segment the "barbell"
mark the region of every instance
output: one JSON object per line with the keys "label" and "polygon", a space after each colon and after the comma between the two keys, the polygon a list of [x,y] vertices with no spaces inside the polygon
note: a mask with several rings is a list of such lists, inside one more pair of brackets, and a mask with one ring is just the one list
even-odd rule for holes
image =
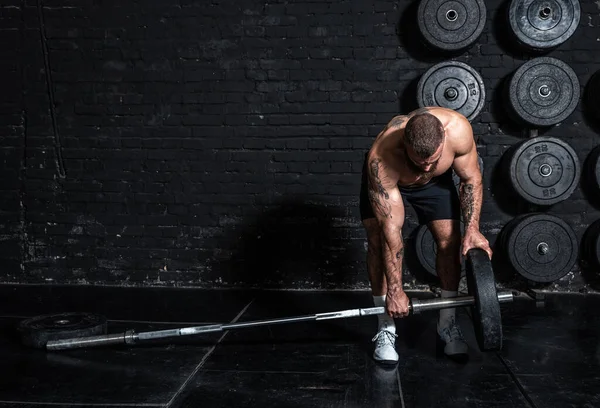
{"label": "barbell", "polygon": [[[71,314],[39,317],[26,320],[19,324],[22,341],[29,346],[55,351],[89,347],[96,347],[114,345],[134,345],[145,341],[203,334],[208,333],[270,325],[311,321],[319,321],[386,314],[386,307],[368,307],[298,316],[253,321],[206,325],[136,333],[134,330],[111,334],[106,334],[106,320],[103,316]],[[513,302],[513,292],[497,292],[491,262],[486,252],[479,248],[468,251],[465,264],[469,295],[453,298],[409,299],[409,315],[419,314],[428,311],[462,307],[471,307],[475,331],[480,348],[485,351],[500,350],[502,346],[502,330],[500,310],[500,304]]]}
{"label": "barbell", "polygon": [[[47,350],[62,350],[97,346],[120,345],[133,345],[144,341],[202,334],[230,330],[278,324],[312,321],[318,321],[384,314],[386,312],[385,307],[370,307],[327,312],[301,316],[222,324],[218,324],[172,329],[136,333],[133,329],[121,333],[91,336],[87,337],[62,339],[48,341],[46,346]],[[476,303],[475,296],[462,296],[457,298],[435,299],[422,300],[418,299],[409,299],[409,316],[427,311],[468,306],[474,307]],[[512,292],[500,292],[497,297],[498,303],[507,303],[513,300]]]}

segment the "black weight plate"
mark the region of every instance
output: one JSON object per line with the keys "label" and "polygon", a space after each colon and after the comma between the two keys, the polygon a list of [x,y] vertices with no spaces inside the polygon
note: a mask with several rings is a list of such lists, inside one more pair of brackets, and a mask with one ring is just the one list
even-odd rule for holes
{"label": "black weight plate", "polygon": [[437,245],[429,229],[426,225],[419,225],[415,240],[415,248],[418,261],[424,270],[430,274],[437,277],[436,267]]}
{"label": "black weight plate", "polygon": [[596,268],[600,267],[600,220],[595,221],[595,222],[588,226],[582,238],[582,258],[586,261],[592,266]]}
{"label": "black weight plate", "polygon": [[465,116],[470,121],[474,119],[479,113],[483,107],[485,100],[485,89],[483,81],[478,72],[467,64],[457,61],[446,61],[433,66],[422,75],[417,86],[417,96],[419,107],[434,106],[438,106],[454,110]]}
{"label": "black weight plate", "polygon": [[578,157],[575,151],[565,142],[559,139],[550,137],[535,137],[520,143],[510,153],[509,170],[508,174],[510,182],[515,192],[529,203],[548,206],[558,203],[568,198],[578,186],[581,171]]}
{"label": "black weight plate", "polygon": [[502,229],[498,237],[501,250],[506,254],[507,244],[507,238],[510,234],[513,228],[520,220],[529,214],[522,214],[507,222]]}
{"label": "black weight plate", "polygon": [[38,316],[24,320],[18,326],[18,331],[20,335],[22,343],[27,346],[35,348],[45,348],[48,341],[69,338],[78,338],[96,335],[106,334],[107,324],[105,317],[100,315],[85,313],[77,313],[76,312],[59,314]]}
{"label": "black weight plate", "polygon": [[475,303],[473,309],[473,321],[477,340],[482,351],[499,351],[502,347],[502,326],[500,306],[498,299],[494,275],[491,262],[486,252],[480,249],[474,249],[467,252],[466,267],[467,283],[469,294],[474,297]]}
{"label": "black weight plate", "polygon": [[[423,270],[436,277],[438,277],[436,267],[437,245],[432,234],[427,225],[420,225],[417,230],[417,233],[415,237],[415,250],[419,263]],[[464,228],[461,222],[461,235],[463,232]]]}
{"label": "black weight plate", "polygon": [[512,228],[506,239],[506,249],[510,265],[520,274],[531,281],[544,283],[556,281],[566,275],[575,264],[578,254],[578,245],[577,238],[573,230],[565,221],[558,217],[550,214],[532,213],[518,221]]}
{"label": "black weight plate", "polygon": [[600,146],[596,146],[590,153],[587,162],[587,166],[586,170],[588,182],[590,183],[591,190],[592,190],[597,194],[600,190]]}
{"label": "black weight plate", "polygon": [[534,126],[550,126],[560,123],[570,115],[576,108],[580,97],[580,85],[576,74],[567,64],[555,58],[547,57],[539,57],[531,60],[521,65],[512,76],[509,82],[508,96],[510,107],[519,120]]}
{"label": "black weight plate", "polygon": [[585,94],[585,108],[597,121],[600,120],[600,98],[598,97],[600,94],[600,70],[594,73],[588,81],[586,85]]}
{"label": "black weight plate", "polygon": [[439,50],[450,52],[462,50],[472,45],[480,36],[485,26],[486,20],[486,7],[483,0],[421,0],[418,9],[418,24],[420,32],[427,45]]}
{"label": "black weight plate", "polygon": [[509,7],[509,21],[512,32],[521,44],[533,50],[546,50],[554,48],[565,42],[576,30],[579,24],[581,11],[578,0],[512,0]]}

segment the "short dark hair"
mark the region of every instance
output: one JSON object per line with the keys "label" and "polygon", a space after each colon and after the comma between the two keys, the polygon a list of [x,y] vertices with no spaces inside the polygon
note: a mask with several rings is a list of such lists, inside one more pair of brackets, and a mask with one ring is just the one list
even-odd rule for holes
{"label": "short dark hair", "polygon": [[405,129],[405,143],[411,147],[419,157],[424,159],[430,157],[436,152],[443,140],[444,134],[444,129],[440,120],[432,114],[427,113],[423,113],[412,116],[407,123]]}

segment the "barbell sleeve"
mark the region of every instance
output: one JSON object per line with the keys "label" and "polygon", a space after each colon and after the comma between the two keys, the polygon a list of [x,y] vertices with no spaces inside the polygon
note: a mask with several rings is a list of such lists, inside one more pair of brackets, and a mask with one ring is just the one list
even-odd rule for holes
{"label": "barbell sleeve", "polygon": [[[453,308],[474,305],[476,299],[472,296],[462,296],[454,298],[440,298],[424,300],[415,299],[410,301],[412,314],[417,314],[425,311],[434,310],[438,310],[448,308]],[[504,291],[497,294],[499,304],[500,303],[509,303],[513,301],[513,294],[509,291]]]}
{"label": "barbell sleeve", "polygon": [[125,332],[121,333],[74,338],[63,339],[48,341],[46,346],[47,350],[63,350],[90,347],[94,347],[124,344],[134,344],[137,340],[137,334],[132,330],[130,330]]}
{"label": "barbell sleeve", "polygon": [[[137,333],[131,330],[123,333],[77,338],[48,341],[46,346],[47,350],[60,350],[121,344],[133,344],[142,341],[193,335],[236,329],[297,322],[330,320],[382,314],[387,312],[385,307],[370,307],[314,314],[295,317],[278,318],[254,321],[223,324],[217,324]],[[475,301],[474,296],[462,296],[455,298],[440,298],[423,300],[413,299],[409,301],[409,314],[418,314],[425,311],[474,305]],[[497,294],[499,303],[506,303],[514,301],[512,292],[500,292]]]}

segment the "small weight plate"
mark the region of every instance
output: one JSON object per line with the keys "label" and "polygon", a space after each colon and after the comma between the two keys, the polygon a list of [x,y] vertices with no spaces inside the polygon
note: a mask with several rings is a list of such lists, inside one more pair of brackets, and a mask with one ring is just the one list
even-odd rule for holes
{"label": "small weight plate", "polygon": [[560,123],[570,115],[576,108],[580,97],[580,85],[576,74],[567,64],[555,58],[547,57],[539,57],[531,60],[521,65],[512,76],[509,82],[508,97],[512,113],[521,121],[534,126],[550,126]]}
{"label": "small weight plate", "polygon": [[544,283],[556,281],[566,275],[576,263],[578,252],[578,244],[576,235],[570,226],[562,219],[554,215],[538,213],[533,213],[520,219],[511,229],[506,239],[506,249],[509,262],[515,271],[531,281]]}
{"label": "small weight plate", "polygon": [[482,351],[497,351],[501,350],[503,341],[500,305],[498,299],[494,275],[491,262],[486,252],[480,249],[472,249],[467,253],[466,266],[467,285],[469,294],[474,297],[475,301],[473,308],[473,321],[477,340]]}
{"label": "small weight plate", "polygon": [[105,334],[107,329],[107,323],[105,317],[100,315],[87,313],[73,313],[36,316],[20,322],[17,329],[20,335],[22,343],[27,346],[35,348],[45,348],[48,341],[69,338],[77,338]]}
{"label": "small weight plate", "polygon": [[436,106],[452,109],[462,114],[470,121],[474,119],[479,113],[483,107],[485,100],[485,90],[483,79],[475,69],[464,63],[457,61],[445,61],[433,66],[422,75],[417,86],[417,96],[419,107]]}
{"label": "small weight plate", "polygon": [[582,238],[582,258],[589,263],[592,267],[596,268],[600,267],[600,219],[589,225],[584,234]]}
{"label": "small weight plate", "polygon": [[579,24],[581,11],[578,0],[512,0],[508,11],[510,26],[514,35],[521,44],[533,50],[546,50],[554,48],[565,42],[576,30]]}
{"label": "small weight plate", "polygon": [[465,49],[477,41],[483,31],[486,21],[486,7],[483,0],[421,0],[418,9],[418,26],[421,34],[426,44],[441,51],[452,52]]}
{"label": "small weight plate", "polygon": [[536,137],[524,141],[515,146],[510,152],[509,169],[508,174],[510,182],[515,192],[526,201],[533,204],[550,206],[566,199],[571,195],[578,185],[580,177],[580,163],[576,152],[565,142],[559,139],[550,137]]}

